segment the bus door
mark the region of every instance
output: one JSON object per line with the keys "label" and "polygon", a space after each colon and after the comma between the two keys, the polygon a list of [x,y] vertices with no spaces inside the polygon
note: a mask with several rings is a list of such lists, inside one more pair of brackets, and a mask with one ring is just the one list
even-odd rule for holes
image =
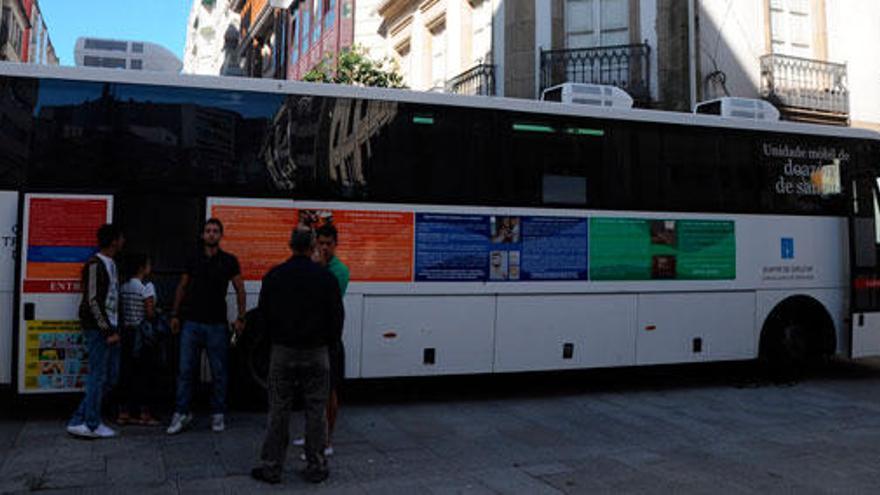
{"label": "bus door", "polygon": [[12,362],[13,362],[14,294],[16,285],[15,278],[15,256],[16,248],[19,195],[17,191],[0,190],[0,387],[11,386],[13,373]]}
{"label": "bus door", "polygon": [[81,298],[80,276],[83,264],[97,249],[96,231],[101,225],[112,221],[113,197],[108,195],[29,194],[24,194],[21,236],[18,260],[18,271],[17,386],[18,392],[28,394],[78,391],[83,388],[87,371],[87,357],[78,319],[78,309]]}
{"label": "bus door", "polygon": [[[869,167],[859,167],[850,177],[852,190],[850,226],[850,263],[852,291],[850,300],[852,324],[851,339],[851,357],[856,358],[880,355],[880,227],[880,199],[877,172]],[[871,159],[870,165],[875,165]]]}

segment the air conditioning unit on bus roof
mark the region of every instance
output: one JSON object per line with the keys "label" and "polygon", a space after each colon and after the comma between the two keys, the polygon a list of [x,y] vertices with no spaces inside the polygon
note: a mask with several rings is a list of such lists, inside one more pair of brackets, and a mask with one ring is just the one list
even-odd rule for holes
{"label": "air conditioning unit on bus roof", "polygon": [[779,112],[771,103],[758,99],[734,97],[724,97],[706,101],[697,104],[694,113],[699,114],[717,115],[724,117],[744,118],[744,119],[768,121],[777,121],[781,117]]}
{"label": "air conditioning unit on bus roof", "polygon": [[542,92],[541,99],[545,101],[551,101],[607,107],[620,108],[633,108],[633,98],[622,89],[615,86],[605,85],[568,82],[547,88]]}

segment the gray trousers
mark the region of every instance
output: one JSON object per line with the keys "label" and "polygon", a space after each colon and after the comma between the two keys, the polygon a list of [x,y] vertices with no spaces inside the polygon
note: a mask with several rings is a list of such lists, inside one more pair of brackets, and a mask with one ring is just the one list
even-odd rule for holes
{"label": "gray trousers", "polygon": [[289,440],[290,415],[297,393],[303,393],[305,406],[305,450],[309,466],[326,467],[326,460],[323,452],[327,442],[327,429],[326,410],[329,394],[329,366],[328,349],[324,347],[302,350],[273,345],[271,353],[268,381],[268,391],[269,407],[267,432],[261,451],[261,459],[265,467],[281,473],[286,456]]}

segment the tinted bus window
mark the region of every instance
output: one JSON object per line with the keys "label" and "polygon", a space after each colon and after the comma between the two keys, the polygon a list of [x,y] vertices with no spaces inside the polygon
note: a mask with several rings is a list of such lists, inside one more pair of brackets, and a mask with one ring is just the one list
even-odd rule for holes
{"label": "tinted bus window", "polygon": [[591,121],[524,114],[507,114],[499,123],[497,130],[503,167],[498,173],[498,181],[504,198],[507,202],[519,200],[521,204],[556,206],[583,207],[600,205],[600,173],[604,158],[603,154],[605,138],[609,128]]}
{"label": "tinted bus window", "polygon": [[14,189],[19,186],[23,178],[23,174],[31,155],[31,149],[34,132],[33,112],[37,99],[37,81],[29,79],[0,77],[0,188]]}
{"label": "tinted bus window", "polygon": [[279,109],[283,97],[277,95],[211,90],[48,80],[40,81],[37,105],[34,112],[37,131],[33,164],[28,177],[30,184],[37,187],[110,187],[151,188],[240,192],[263,191],[272,186],[262,154],[268,129]]}
{"label": "tinted bus window", "polygon": [[[384,123],[375,130],[358,130],[372,136],[360,145],[360,155],[365,166],[369,197],[377,201],[449,204],[484,204],[493,202],[493,196],[486,186],[492,179],[490,173],[496,158],[494,154],[492,121],[490,112],[463,108],[402,103],[397,104],[372,102],[376,106],[385,110],[377,111],[375,120]],[[354,121],[359,120],[355,112]]]}

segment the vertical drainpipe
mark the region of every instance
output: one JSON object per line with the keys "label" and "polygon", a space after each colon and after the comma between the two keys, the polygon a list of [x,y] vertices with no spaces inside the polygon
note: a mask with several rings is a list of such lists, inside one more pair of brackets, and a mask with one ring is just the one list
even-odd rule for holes
{"label": "vertical drainpipe", "polygon": [[696,0],[688,0],[688,40],[689,62],[690,109],[691,113],[697,105],[697,64],[696,41]]}
{"label": "vertical drainpipe", "polygon": [[276,39],[279,43],[280,47],[280,72],[277,78],[283,80],[287,79],[288,53],[289,50],[288,45],[288,9],[282,9],[279,14],[280,32],[280,40]]}

